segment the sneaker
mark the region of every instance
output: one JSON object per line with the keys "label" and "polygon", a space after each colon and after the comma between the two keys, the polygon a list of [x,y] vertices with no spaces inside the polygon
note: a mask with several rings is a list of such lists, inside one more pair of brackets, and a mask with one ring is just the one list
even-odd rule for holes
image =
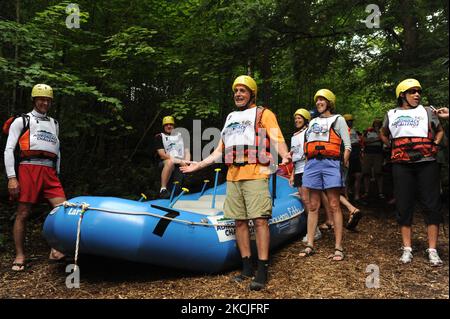
{"label": "sneaker", "polygon": [[426,249],[426,253],[428,254],[429,261],[432,267],[436,267],[444,265],[438,254],[436,249],[428,248],[430,249]]}
{"label": "sneaker", "polygon": [[159,198],[164,199],[168,199],[170,198],[170,194],[168,190],[166,189],[164,189],[160,191]]}
{"label": "sneaker", "polygon": [[412,262],[413,255],[412,254],[412,250],[411,248],[403,247],[403,253],[400,259],[400,261],[404,264]]}
{"label": "sneaker", "polygon": [[[314,240],[318,240],[321,239],[322,235],[322,234],[318,227],[317,226],[316,231],[314,236]],[[303,243],[307,243],[308,242],[307,239],[307,235],[305,235],[302,240]]]}

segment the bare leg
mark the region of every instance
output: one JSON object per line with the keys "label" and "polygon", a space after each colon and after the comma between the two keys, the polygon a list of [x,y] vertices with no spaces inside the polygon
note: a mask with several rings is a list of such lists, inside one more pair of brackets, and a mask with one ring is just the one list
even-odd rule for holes
{"label": "bare leg", "polygon": [[401,226],[401,230],[403,245],[405,247],[411,247],[411,245],[412,239],[411,241],[412,235],[412,227],[410,226]]}
{"label": "bare leg", "polygon": [[[16,255],[14,263],[24,263],[26,258],[25,256],[24,243],[25,239],[26,223],[28,219],[31,209],[31,204],[19,202],[16,214],[15,222],[13,228],[13,236],[15,244]],[[12,270],[20,270],[18,266],[14,266]]]}
{"label": "bare leg", "polygon": [[347,198],[344,197],[346,196],[340,195],[340,203],[342,203],[347,209],[350,213],[354,212],[357,208],[350,203]]}
{"label": "bare leg", "polygon": [[333,215],[334,219],[335,247],[341,249],[342,249],[343,227],[343,217],[340,205],[340,188],[333,188],[327,190],[327,195]]}
{"label": "bare leg", "polygon": [[429,225],[427,226],[428,238],[429,248],[433,248],[436,249],[438,240],[439,226],[440,225]]}
{"label": "bare leg", "polygon": [[269,258],[269,252],[270,234],[268,224],[268,220],[264,218],[258,218],[253,220],[255,226],[256,236],[256,241],[258,253],[258,259],[261,260],[268,260]]}
{"label": "bare leg", "polygon": [[167,188],[167,185],[170,179],[170,177],[173,171],[175,166],[173,161],[170,159],[166,159],[168,160],[164,160],[164,165],[163,169],[161,173],[161,188]]}
{"label": "bare leg", "polygon": [[326,224],[330,225],[334,225],[333,214],[327,195],[325,192],[321,191],[320,194],[320,198],[326,213]]}
{"label": "bare leg", "polygon": [[307,188],[303,187],[299,187],[298,190],[299,193],[301,198],[304,205],[305,212],[308,213],[309,209],[310,201],[310,196],[309,191]]}
{"label": "bare leg", "polygon": [[[52,260],[60,260],[65,257],[65,255],[57,250],[53,248],[52,247],[50,252],[49,259]],[[56,198],[48,199],[50,203],[53,208],[61,204],[65,201],[66,201],[66,198],[62,197],[60,197]]]}
{"label": "bare leg", "polygon": [[309,209],[308,215],[307,230],[307,239],[308,245],[313,246],[314,244],[314,237],[318,222],[318,218],[320,205],[320,195],[321,191],[311,189],[309,190],[310,194]]}
{"label": "bare leg", "polygon": [[236,241],[242,258],[251,256],[250,241],[250,237],[248,224],[248,220],[235,220],[236,230]]}

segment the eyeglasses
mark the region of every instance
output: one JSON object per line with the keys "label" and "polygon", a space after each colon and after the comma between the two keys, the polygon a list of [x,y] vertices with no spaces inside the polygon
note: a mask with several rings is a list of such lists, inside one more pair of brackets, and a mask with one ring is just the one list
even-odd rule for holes
{"label": "eyeglasses", "polygon": [[410,89],[406,91],[405,92],[405,93],[410,94],[414,94],[419,93],[420,96],[422,94],[422,90],[420,89]]}

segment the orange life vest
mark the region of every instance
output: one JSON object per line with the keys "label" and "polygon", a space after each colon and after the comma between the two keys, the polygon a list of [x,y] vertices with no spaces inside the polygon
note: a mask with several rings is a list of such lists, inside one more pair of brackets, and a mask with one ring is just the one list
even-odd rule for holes
{"label": "orange life vest", "polygon": [[[392,136],[391,145],[391,158],[392,162],[415,162],[428,157],[434,157],[438,151],[438,146],[434,143],[430,119],[429,118],[428,112],[426,112],[427,116],[427,127],[423,126],[422,133],[418,134],[423,136],[404,136],[401,130],[395,133],[391,132]],[[413,116],[402,116],[407,120],[414,121]],[[413,112],[422,112],[419,107]],[[393,117],[393,115],[389,119],[390,123]],[[391,111],[387,114],[395,114]],[[426,127],[428,128],[426,135],[425,133]]]}
{"label": "orange life vest", "polygon": [[[304,147],[304,153],[308,159],[314,158],[321,159],[341,159],[342,149],[342,138],[338,135],[334,129],[334,125],[338,117],[337,115],[336,117],[328,127],[324,128],[324,126],[319,124],[320,118],[316,118],[312,120],[309,126],[308,131],[306,135],[308,135],[307,140]],[[315,137],[319,134],[324,134],[319,138]]]}
{"label": "orange life vest", "polygon": [[434,143],[430,126],[429,130],[428,137],[425,138],[421,137],[404,137],[396,138],[391,141],[391,158],[392,162],[413,162],[429,157],[433,157],[437,154],[438,150],[438,146]]}

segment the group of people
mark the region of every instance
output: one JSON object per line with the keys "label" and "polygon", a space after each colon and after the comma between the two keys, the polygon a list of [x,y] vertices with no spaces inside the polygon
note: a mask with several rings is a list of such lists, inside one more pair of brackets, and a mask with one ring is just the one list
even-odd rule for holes
{"label": "group of people", "polygon": [[[306,248],[299,253],[302,258],[315,254],[314,239],[318,225],[320,204],[326,205],[329,214],[328,219],[335,236],[335,248],[329,258],[334,261],[344,261],[343,236],[344,222],[341,203],[349,207],[350,215],[347,228],[354,229],[362,213],[347,201],[344,191],[348,173],[359,173],[354,154],[361,152],[361,143],[352,126],[352,117],[337,114],[335,93],[327,89],[319,89],[313,98],[317,112],[313,117],[307,109],[302,108],[293,113],[296,132],[292,137],[290,151],[286,143],[274,113],[270,109],[256,105],[258,89],[255,80],[251,76],[243,75],[236,78],[232,86],[236,109],[227,116],[218,146],[210,155],[199,162],[190,161],[189,149],[185,147],[181,136],[174,132],[175,120],[170,116],[163,118],[163,132],[157,136],[157,153],[160,159],[161,181],[160,197],[168,198],[167,184],[176,165],[183,174],[192,173],[219,161],[224,157],[228,166],[226,199],[224,205],[224,217],[235,220],[237,246],[242,259],[242,272],[232,278],[233,282],[250,281],[249,288],[253,290],[263,289],[268,280],[270,231],[268,222],[272,214],[272,200],[269,191],[269,177],[273,172],[274,155],[269,147],[274,145],[283,166],[293,162],[294,168],[290,177],[291,184],[297,188],[308,215]],[[438,227],[442,220],[441,206],[439,194],[439,174],[435,156],[444,133],[438,118],[448,119],[448,108],[433,110],[420,104],[422,88],[418,80],[408,79],[399,84],[396,90],[397,106],[387,113],[383,122],[374,120],[373,128],[362,138],[366,141],[364,148],[367,163],[362,165],[364,174],[378,165],[379,159],[374,156],[382,146],[379,141],[391,146],[391,159],[393,163],[394,191],[403,244],[401,262],[407,263],[412,261],[412,220],[416,198],[420,198],[425,207],[429,247],[427,251],[431,266],[443,265],[437,251]],[[53,99],[53,91],[48,85],[38,84],[32,90],[33,110],[16,118],[10,126],[5,153],[5,165],[8,178],[8,188],[12,199],[19,200],[14,228],[14,239],[16,247],[16,255],[12,269],[19,272],[25,268],[24,237],[25,223],[29,214],[31,205],[45,197],[54,207],[65,201],[65,195],[58,177],[60,156],[58,135],[59,129],[58,123],[47,115]],[[256,233],[257,261],[256,273],[253,267],[248,220],[253,221]],[[19,168],[16,172],[14,153],[17,143],[20,149]],[[63,254],[52,249],[50,259],[64,258]],[[360,179],[355,184],[355,192],[359,187]]]}

